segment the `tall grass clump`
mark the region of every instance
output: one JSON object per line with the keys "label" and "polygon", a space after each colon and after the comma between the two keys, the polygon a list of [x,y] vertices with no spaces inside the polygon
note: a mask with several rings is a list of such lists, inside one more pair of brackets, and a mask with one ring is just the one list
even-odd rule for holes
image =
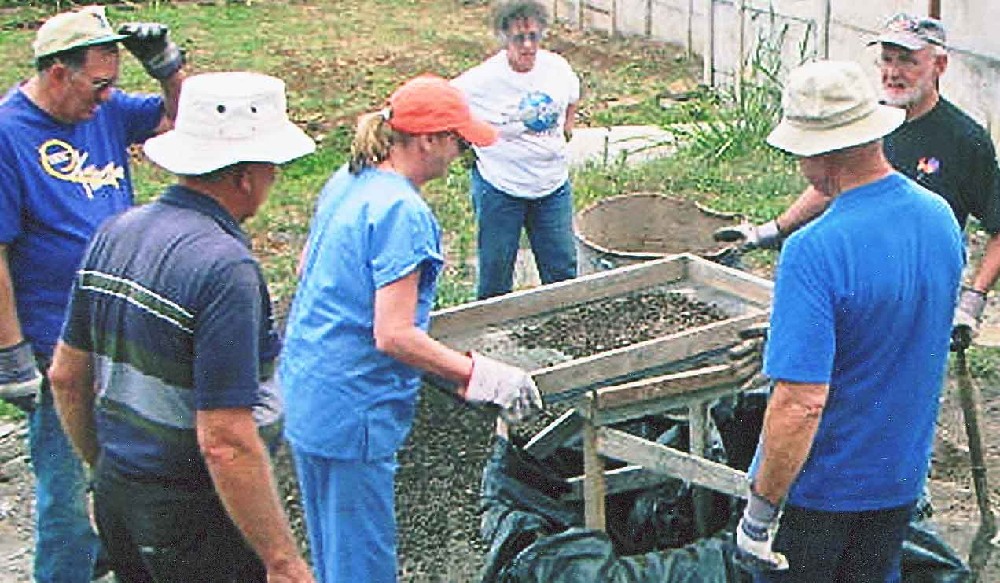
{"label": "tall grass clump", "polygon": [[[788,23],[779,23],[772,9],[767,24],[759,28],[753,51],[745,58],[744,77],[733,84],[717,90],[714,94],[716,106],[715,118],[705,121],[693,119],[678,131],[687,143],[686,153],[703,160],[733,160],[765,149],[765,138],[780,119],[782,82],[785,70],[782,60],[782,51],[788,31]],[[798,64],[805,62],[811,55],[808,42],[813,28],[809,24],[798,46]]]}

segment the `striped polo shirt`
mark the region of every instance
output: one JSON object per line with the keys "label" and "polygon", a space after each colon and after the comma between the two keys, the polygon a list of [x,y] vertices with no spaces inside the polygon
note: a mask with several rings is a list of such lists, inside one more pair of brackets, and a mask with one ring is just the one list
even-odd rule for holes
{"label": "striped polo shirt", "polygon": [[169,484],[188,489],[211,488],[211,481],[196,441],[195,411],[251,407],[264,435],[276,435],[282,407],[272,372],[281,345],[272,321],[269,295],[259,265],[251,255],[249,241],[234,219],[213,199],[181,186],[172,186],[154,203],[131,210],[105,223],[93,238],[74,282],[62,340],[69,345],[93,354],[95,363],[97,433],[103,462],[131,479]]}

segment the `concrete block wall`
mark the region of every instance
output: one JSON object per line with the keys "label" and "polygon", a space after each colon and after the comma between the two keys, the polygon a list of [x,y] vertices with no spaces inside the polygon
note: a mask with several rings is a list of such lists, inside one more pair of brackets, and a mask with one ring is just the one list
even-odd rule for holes
{"label": "concrete block wall", "polygon": [[[873,80],[877,79],[874,50],[864,44],[888,17],[898,12],[907,12],[918,15],[928,13],[931,0],[770,0],[546,0],[557,19],[579,26],[624,35],[644,36],[687,47],[694,55],[704,58],[709,47],[709,30],[713,30],[711,46],[711,72],[707,66],[704,81],[716,84],[732,83],[761,38],[774,47],[780,37],[782,61],[786,68],[792,68],[804,58],[848,59],[871,64]],[[1000,142],[1000,37],[994,24],[1000,13],[999,0],[950,0],[941,3],[941,17],[949,33],[950,65],[942,80],[942,93],[990,130],[995,142]]]}

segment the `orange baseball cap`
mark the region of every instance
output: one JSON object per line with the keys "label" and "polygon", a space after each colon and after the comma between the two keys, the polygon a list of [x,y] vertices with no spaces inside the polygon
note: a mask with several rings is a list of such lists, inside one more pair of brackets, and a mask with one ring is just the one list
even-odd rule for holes
{"label": "orange baseball cap", "polygon": [[440,77],[432,75],[422,75],[407,82],[397,89],[389,98],[388,124],[394,129],[411,134],[425,134],[450,131],[454,131],[467,141],[476,146],[488,146],[494,143],[499,135],[497,129],[472,115],[467,101],[461,90]]}

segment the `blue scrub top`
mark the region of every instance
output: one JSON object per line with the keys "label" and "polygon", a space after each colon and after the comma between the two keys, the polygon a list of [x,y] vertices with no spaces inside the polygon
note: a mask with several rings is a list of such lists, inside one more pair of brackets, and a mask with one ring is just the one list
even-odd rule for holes
{"label": "blue scrub top", "polygon": [[311,228],[300,282],[289,318],[279,371],[286,398],[286,437],[295,447],[307,453],[342,460],[377,460],[393,456],[411,430],[421,378],[420,371],[377,350],[373,334],[375,291],[421,269],[415,325],[427,330],[438,275],[443,264],[439,224],[416,188],[402,175],[369,168],[354,176],[344,166],[333,175],[322,190]]}

